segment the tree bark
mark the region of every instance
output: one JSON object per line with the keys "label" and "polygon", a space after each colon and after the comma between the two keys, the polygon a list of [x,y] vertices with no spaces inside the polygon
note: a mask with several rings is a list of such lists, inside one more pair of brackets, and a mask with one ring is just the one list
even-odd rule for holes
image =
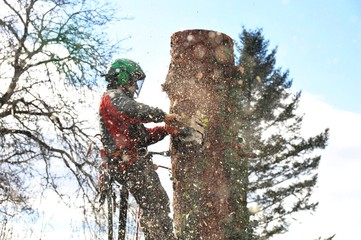
{"label": "tree bark", "polygon": [[[178,150],[183,147],[173,139],[171,144],[174,193],[174,221],[179,238],[184,239],[222,240],[227,238],[227,226],[233,213],[229,169],[226,165],[226,145],[234,140],[237,133],[236,129],[229,127],[229,115],[232,110],[229,106],[228,95],[232,84],[235,70],[233,48],[233,42],[230,37],[222,33],[206,30],[187,30],[174,33],[171,38],[171,61],[169,71],[163,88],[169,96],[171,103],[170,112],[175,113],[187,119],[202,118],[207,125],[203,149],[197,151],[186,153]],[[227,141],[228,136],[233,140]]]}

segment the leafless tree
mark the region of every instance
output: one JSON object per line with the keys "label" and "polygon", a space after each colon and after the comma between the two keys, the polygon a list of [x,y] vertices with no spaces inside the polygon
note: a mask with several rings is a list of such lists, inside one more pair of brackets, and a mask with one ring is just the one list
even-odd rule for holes
{"label": "leafless tree", "polygon": [[[53,189],[64,202],[73,202],[74,198],[82,199],[84,213],[88,213],[87,207],[92,206],[97,192],[97,157],[94,153],[86,156],[87,148],[96,132],[97,122],[93,115],[86,115],[93,106],[89,106],[88,100],[93,97],[99,77],[103,72],[113,53],[117,51],[118,44],[110,42],[104,32],[105,26],[113,20],[114,10],[111,5],[100,5],[98,1],[78,0],[1,0],[0,25],[0,181],[0,219],[7,220],[20,212],[34,210],[28,200],[33,197],[37,188],[40,192],[49,189]],[[66,189],[70,184],[74,189]],[[74,195],[68,195],[71,190]]]}

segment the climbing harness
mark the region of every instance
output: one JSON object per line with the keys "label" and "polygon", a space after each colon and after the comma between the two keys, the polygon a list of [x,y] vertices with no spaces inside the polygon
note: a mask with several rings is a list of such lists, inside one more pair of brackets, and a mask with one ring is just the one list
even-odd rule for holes
{"label": "climbing harness", "polygon": [[[101,154],[103,161],[100,167],[100,174],[101,172],[100,181],[100,205],[103,205],[106,200],[108,213],[107,219],[108,227],[108,240],[114,240],[114,224],[113,220],[116,209],[116,195],[113,186],[115,182],[112,176],[113,174],[117,174],[117,169],[109,166],[117,163],[109,163],[109,159],[106,157],[103,149],[101,149]],[[120,186],[117,184],[120,188],[118,224],[117,240],[125,240],[126,234],[126,227],[128,207],[129,192],[125,184]],[[150,160],[153,155],[158,155],[166,157],[170,156],[170,151],[154,152],[148,152],[146,148],[138,152],[144,154],[143,157],[147,156]],[[165,166],[154,164],[155,169],[159,167],[164,169],[171,170],[170,168]],[[138,207],[138,211],[137,221],[138,223],[140,216],[140,210]],[[138,239],[138,232],[139,228],[137,223],[136,239]]]}

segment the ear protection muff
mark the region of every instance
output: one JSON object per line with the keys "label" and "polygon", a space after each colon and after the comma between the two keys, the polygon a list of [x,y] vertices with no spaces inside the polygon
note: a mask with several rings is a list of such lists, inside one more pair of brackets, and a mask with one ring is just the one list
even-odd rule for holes
{"label": "ear protection muff", "polygon": [[127,84],[130,80],[130,74],[128,72],[124,71],[120,72],[119,73],[117,79],[118,83],[123,86]]}
{"label": "ear protection muff", "polygon": [[121,86],[125,86],[129,84],[133,84],[139,80],[144,80],[145,76],[145,75],[140,66],[136,63],[131,60],[127,59],[116,59],[111,65],[109,69],[107,74],[105,76],[106,81],[110,83],[111,86],[108,88],[115,88],[120,85]]}

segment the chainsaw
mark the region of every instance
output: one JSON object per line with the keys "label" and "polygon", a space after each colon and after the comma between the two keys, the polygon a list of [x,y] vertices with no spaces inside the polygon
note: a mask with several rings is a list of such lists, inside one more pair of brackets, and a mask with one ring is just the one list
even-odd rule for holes
{"label": "chainsaw", "polygon": [[184,154],[188,154],[197,152],[202,150],[204,142],[205,136],[208,120],[207,118],[191,118],[179,116],[166,124],[178,130],[178,134],[173,136],[173,146],[177,152]]}

